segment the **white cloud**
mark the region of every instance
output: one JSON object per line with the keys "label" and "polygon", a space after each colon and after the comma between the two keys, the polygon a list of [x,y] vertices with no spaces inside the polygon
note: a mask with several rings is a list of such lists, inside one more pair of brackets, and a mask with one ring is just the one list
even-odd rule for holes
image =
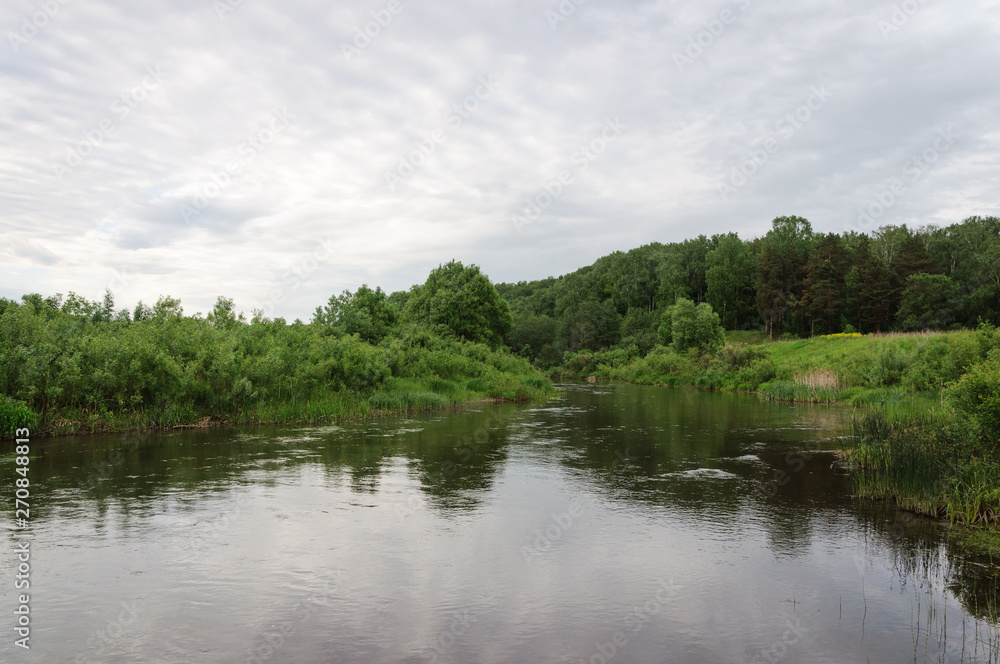
{"label": "white cloud", "polygon": [[[454,258],[479,264],[495,280],[531,279],[568,272],[616,249],[716,232],[760,233],[777,214],[807,215],[818,230],[845,230],[886,181],[948,125],[961,138],[879,218],[880,223],[952,223],[972,214],[997,214],[1000,91],[988,76],[1000,66],[997,3],[983,0],[956,7],[926,3],[887,35],[878,21],[892,20],[893,7],[843,0],[820,3],[587,1],[551,29],[546,14],[557,2],[400,3],[401,9],[349,63],[340,48],[388,5],[386,0],[327,8],[295,1],[277,5],[246,0],[220,19],[211,2],[67,2],[28,40],[22,32],[40,5],[18,0],[0,9],[7,47],[0,56],[1,295],[76,291],[96,299],[118,272],[129,276],[115,287],[122,305],[168,293],[182,298],[186,311],[206,311],[221,293],[246,310],[282,289],[274,314],[305,318],[332,293],[367,282],[394,291],[422,281],[430,268]],[[616,116],[628,129],[568,185],[528,230],[519,234],[509,219]],[[823,83],[832,91],[831,98],[782,139],[776,153],[724,201],[717,184]],[[395,191],[387,187],[384,175],[438,128],[445,137]],[[242,166],[197,215],[186,220],[179,210],[234,161]],[[491,74],[499,85],[455,126],[446,115]],[[247,137],[259,136],[277,107],[286,109],[292,120],[248,159]],[[337,255],[289,284],[319,244],[330,240]],[[700,37],[704,52],[680,69],[673,58]],[[88,151],[60,180],[56,171],[74,152]],[[709,33],[725,9],[736,16],[719,35]],[[166,72],[159,81],[148,78],[158,65]]]}

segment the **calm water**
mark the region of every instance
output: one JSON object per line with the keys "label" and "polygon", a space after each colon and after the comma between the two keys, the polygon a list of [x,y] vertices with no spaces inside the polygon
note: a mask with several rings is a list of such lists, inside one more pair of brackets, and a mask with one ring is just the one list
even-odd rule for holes
{"label": "calm water", "polygon": [[[9,627],[0,646],[2,662],[518,662],[631,663],[992,661],[982,652],[997,631],[976,616],[997,592],[996,567],[950,554],[945,527],[852,498],[850,478],[832,462],[850,413],[838,409],[766,404],[749,396],[626,386],[567,386],[560,398],[541,404],[483,406],[475,410],[320,427],[169,432],[142,437],[98,436],[33,442],[31,468],[31,651],[15,648]],[[0,515],[6,539],[0,607],[14,625],[12,508]],[[14,456],[4,452],[2,477],[13,478]]]}

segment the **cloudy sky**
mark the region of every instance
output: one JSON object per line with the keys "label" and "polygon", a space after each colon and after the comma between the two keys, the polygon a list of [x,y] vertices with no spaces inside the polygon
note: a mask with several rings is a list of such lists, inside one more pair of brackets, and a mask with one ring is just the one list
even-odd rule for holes
{"label": "cloudy sky", "polygon": [[218,294],[233,297],[239,308],[304,319],[332,293],[367,283],[395,291],[423,281],[430,269],[453,258],[478,265],[495,281],[529,280],[569,272],[617,249],[733,230],[745,238],[763,234],[775,216],[798,214],[822,231],[869,230],[886,223],[945,224],[1000,212],[1000,3],[995,0],[876,2],[865,0],[772,1],[494,0],[357,0],[349,2],[214,0],[8,0],[0,9],[5,44],[0,47],[0,297],[75,292],[96,300],[108,286],[123,307],[167,293],[181,298],[188,313],[208,310]]}

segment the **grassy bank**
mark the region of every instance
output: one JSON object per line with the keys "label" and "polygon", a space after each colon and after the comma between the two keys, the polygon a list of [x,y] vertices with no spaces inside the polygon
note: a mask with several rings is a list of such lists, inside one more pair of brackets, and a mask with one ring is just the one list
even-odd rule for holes
{"label": "grassy bank", "polygon": [[551,382],[524,359],[489,345],[455,338],[426,325],[402,322],[378,340],[368,341],[330,326],[256,318],[250,322],[183,316],[177,308],[163,307],[140,320],[99,320],[40,302],[8,305],[0,316],[0,422],[4,437],[12,437],[14,426],[29,426],[34,433],[62,434],[115,431],[222,423],[313,423],[391,413],[443,408],[479,400],[524,400],[553,394]]}
{"label": "grassy bank", "polygon": [[[948,516],[954,523],[975,524],[1000,524],[1000,351],[993,349],[986,361],[974,365],[958,379],[946,385],[942,393],[943,407],[937,411],[891,410],[880,408],[861,413],[855,418],[853,443],[848,452],[849,458],[860,467],[856,474],[858,494],[893,499],[904,508],[932,516]],[[972,539],[995,544],[996,535]]]}
{"label": "grassy bank", "polygon": [[592,376],[599,380],[616,380],[641,384],[683,385],[712,389],[752,391],[766,399],[811,402],[838,402],[865,406],[912,403],[922,408],[931,408],[935,399],[941,402],[941,389],[964,374],[969,367],[986,359],[990,351],[1000,345],[1000,338],[992,328],[984,327],[980,330],[940,333],[878,336],[874,335],[842,334],[804,339],[768,342],[757,333],[727,333],[727,343],[719,353],[690,352],[677,354],[670,346],[657,345],[643,357],[636,347],[598,352],[582,351],[566,355],[563,364],[550,372],[552,376],[564,379],[582,379]]}
{"label": "grassy bank", "polygon": [[[855,465],[858,495],[895,500],[901,507],[934,517],[947,516],[954,522],[977,526],[1000,523],[1000,332],[988,325],[975,330],[934,334],[840,335],[772,342],[746,333],[731,334],[720,353],[675,353],[670,347],[657,346],[643,357],[634,349],[568,354],[563,365],[552,372],[555,377],[574,379],[589,378],[645,384],[682,385],[708,389],[753,391],[766,400],[849,404],[857,407],[853,435],[844,453]],[[968,541],[994,546],[998,540],[993,529]]]}

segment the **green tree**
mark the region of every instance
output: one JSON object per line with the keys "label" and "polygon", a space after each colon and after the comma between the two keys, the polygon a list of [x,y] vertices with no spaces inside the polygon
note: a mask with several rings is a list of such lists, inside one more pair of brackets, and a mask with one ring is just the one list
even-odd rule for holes
{"label": "green tree", "polygon": [[871,241],[865,236],[861,236],[854,258],[854,263],[845,280],[848,296],[847,305],[848,319],[860,332],[880,332],[888,329],[895,313],[894,299],[897,288],[894,274],[889,269],[882,256],[873,253]]}
{"label": "green tree", "polygon": [[963,325],[972,326],[980,319],[1000,325],[1000,217],[970,217],[962,222],[934,232],[928,243],[931,255],[947,276],[951,277],[956,286],[956,294],[960,296],[961,307],[956,310],[956,317]]}
{"label": "green tree", "polygon": [[504,335],[512,328],[512,318],[509,306],[501,297],[487,277],[474,264],[467,267],[454,260],[431,271],[425,283],[413,292],[408,303],[408,313],[413,320],[437,326],[443,326],[458,338],[487,343],[493,347],[501,345]]}
{"label": "green tree", "polygon": [[757,270],[757,305],[771,337],[785,329],[791,322],[798,322],[801,333],[801,317],[802,307],[798,305],[804,293],[804,270],[812,244],[812,228],[810,222],[800,216],[777,217],[772,223],[772,229],[761,240],[762,248]]}
{"label": "green tree", "polygon": [[818,237],[805,268],[804,292],[801,304],[811,322],[811,333],[829,334],[839,331],[845,303],[845,280],[848,262],[842,238],[838,234],[830,233]]}
{"label": "green tree", "polygon": [[911,275],[907,280],[902,300],[897,315],[897,326],[904,331],[916,331],[928,329],[940,330],[948,326],[953,321],[953,309],[951,303],[954,285],[951,279],[944,275],[920,274]]}
{"label": "green tree", "polygon": [[720,316],[725,329],[739,329],[749,323],[755,313],[755,303],[756,259],[749,246],[733,232],[718,239],[716,247],[706,255],[706,300]]}
{"label": "green tree", "polygon": [[715,247],[714,242],[702,234],[696,238],[668,245],[662,250],[660,263],[656,273],[659,279],[658,300],[663,303],[672,303],[679,297],[688,297],[699,303],[704,300],[707,288],[706,279],[706,261],[708,253]]}
{"label": "green tree", "polygon": [[544,315],[536,315],[530,312],[518,312],[514,317],[514,324],[504,340],[511,349],[532,360],[536,359],[544,347],[553,343],[556,333],[556,323],[551,317]]}
{"label": "green tree", "polygon": [[582,302],[574,309],[566,311],[558,324],[558,335],[566,349],[573,351],[584,349],[594,350],[607,348],[617,344],[620,338],[621,318],[610,298],[601,302],[591,298]]}
{"label": "green tree", "polygon": [[904,284],[910,276],[922,273],[932,274],[939,273],[926,247],[926,237],[922,234],[909,233],[901,242],[892,264],[892,268],[900,284]]}
{"label": "green tree", "polygon": [[[224,329],[231,329],[245,322],[245,316],[241,311],[237,316],[233,299],[219,295],[212,311],[207,316],[207,321],[212,325]],[[143,313],[136,305],[138,313]]]}
{"label": "green tree", "polygon": [[358,334],[360,338],[371,343],[377,343],[386,337],[399,320],[399,313],[395,305],[389,301],[389,297],[378,286],[374,291],[364,284],[354,294],[347,290],[338,296],[331,296],[325,306],[317,308],[312,322],[327,327],[332,331],[341,334]]}
{"label": "green tree", "polygon": [[671,316],[672,332],[672,344],[675,351],[679,353],[684,352],[691,348],[696,348],[702,351],[714,353],[718,352],[725,345],[725,334],[719,317],[708,303],[695,304],[692,300],[680,297],[672,308]]}
{"label": "green tree", "polygon": [[951,402],[956,411],[965,416],[977,427],[982,438],[992,448],[991,452],[996,452],[1000,446],[1000,361],[993,359],[974,366],[948,389]]}
{"label": "green tree", "polygon": [[657,344],[657,326],[660,318],[657,311],[649,311],[644,308],[630,308],[622,320],[619,345],[623,347],[637,346],[641,354],[645,355]]}
{"label": "green tree", "polygon": [[662,245],[647,245],[630,251],[620,256],[615,267],[615,277],[612,283],[612,295],[618,312],[623,315],[630,309],[634,308],[652,311],[656,306],[656,297],[659,285],[659,280],[656,272],[659,261],[663,252]]}

